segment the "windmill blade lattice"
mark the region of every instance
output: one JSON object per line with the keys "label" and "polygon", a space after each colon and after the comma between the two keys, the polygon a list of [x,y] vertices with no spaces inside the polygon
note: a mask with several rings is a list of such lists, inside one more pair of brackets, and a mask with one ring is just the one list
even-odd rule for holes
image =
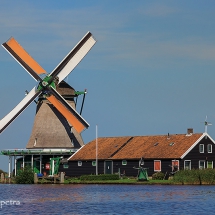
{"label": "windmill blade lattice", "polygon": [[36,90],[35,86],[26,96],[15,108],[0,121],[0,133],[13,121],[31,104],[31,102],[35,100],[42,92]]}
{"label": "windmill blade lattice", "polygon": [[9,53],[30,75],[37,81],[42,81],[42,80],[39,75],[42,74],[46,74],[46,71],[30,56],[15,39],[12,37],[6,42],[1,45],[9,52]]}
{"label": "windmill blade lattice", "polygon": [[68,54],[53,71],[50,73],[51,79],[52,81],[55,77],[58,79],[59,83],[69,75],[69,74],[78,64],[88,52],[96,42],[91,33],[89,31],[79,42]]}
{"label": "windmill blade lattice", "polygon": [[0,133],[4,131],[4,129],[12,123],[15,118],[19,116],[25,108],[41,94],[49,100],[56,108],[67,120],[75,129],[79,134],[85,129],[89,127],[89,125],[75,109],[55,90],[57,85],[65,78],[70,74],[72,70],[76,67],[93,46],[97,42],[89,31],[79,42],[60,63],[52,72],[42,79],[40,76],[42,74],[47,74],[45,70],[30,56],[14,38],[10,38],[7,42],[2,44],[2,45],[36,81],[40,81],[37,88],[33,88],[27,96],[7,115],[0,121]]}

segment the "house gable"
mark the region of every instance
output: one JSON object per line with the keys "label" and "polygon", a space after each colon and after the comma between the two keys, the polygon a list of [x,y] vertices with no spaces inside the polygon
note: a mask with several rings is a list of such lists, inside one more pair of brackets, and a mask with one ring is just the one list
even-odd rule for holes
{"label": "house gable", "polygon": [[[214,159],[215,145],[213,139],[212,139],[208,136],[206,135],[205,135],[196,143],[195,144],[193,148],[192,146],[192,150],[188,150],[190,151],[184,155],[181,161],[181,165],[179,166],[184,169],[186,165],[184,164],[189,161],[189,165],[190,169],[208,168],[212,168],[209,166],[214,166]],[[208,137],[206,138],[205,138],[206,136]]]}
{"label": "house gable", "polygon": [[211,143],[215,144],[215,142],[207,133],[203,133],[201,137],[192,145],[191,146],[181,157],[181,159],[185,159],[184,158],[195,146],[196,148],[197,143],[198,145],[200,141],[204,138],[209,138],[211,141]]}

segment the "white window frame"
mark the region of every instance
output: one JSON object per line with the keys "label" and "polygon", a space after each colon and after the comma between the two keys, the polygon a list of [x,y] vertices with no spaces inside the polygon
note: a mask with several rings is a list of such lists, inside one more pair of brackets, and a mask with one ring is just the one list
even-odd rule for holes
{"label": "white window frame", "polygon": [[[199,169],[205,169],[205,160],[199,160]],[[203,168],[200,166],[200,162],[203,162],[204,164]]]}
{"label": "white window frame", "polygon": [[96,166],[96,161],[92,161],[92,166]]}
{"label": "white window frame", "polygon": [[174,162],[177,162],[178,166],[178,171],[179,169],[179,160],[172,160],[172,172],[174,169]]}
{"label": "white window frame", "polygon": [[[161,170],[161,160],[154,160],[154,172],[160,172]],[[160,164],[160,169],[158,170],[155,169],[155,162],[159,162]]]}
{"label": "white window frame", "polygon": [[64,163],[63,166],[64,169],[68,169],[69,168],[69,164],[68,163]]}
{"label": "white window frame", "polygon": [[208,162],[211,162],[212,164],[211,165],[211,169],[213,169],[213,165],[213,161],[207,161],[207,168],[210,168],[208,166]]}
{"label": "white window frame", "polygon": [[[207,147],[207,151],[208,153],[212,153],[212,144],[208,144]],[[211,150],[210,152],[209,150],[209,145]]]}
{"label": "white window frame", "polygon": [[122,165],[127,165],[127,160],[122,160]]}
{"label": "white window frame", "polygon": [[184,170],[186,170],[185,162],[189,162],[189,166],[188,170],[191,170],[191,160],[184,160]]}
{"label": "white window frame", "polygon": [[82,161],[78,161],[78,166],[82,166]]}
{"label": "white window frame", "polygon": [[[204,144],[199,144],[199,151],[200,153],[204,153]],[[203,147],[202,150],[203,149],[201,152],[201,146]]]}

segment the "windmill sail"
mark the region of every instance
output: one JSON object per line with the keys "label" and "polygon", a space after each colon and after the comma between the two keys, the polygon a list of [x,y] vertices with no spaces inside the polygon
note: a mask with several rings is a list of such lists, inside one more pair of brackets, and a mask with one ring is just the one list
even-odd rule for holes
{"label": "windmill sail", "polygon": [[30,104],[35,98],[41,94],[41,92],[38,92],[35,87],[26,95],[26,96],[15,108],[0,121],[0,133],[16,119]]}
{"label": "windmill sail", "polygon": [[47,101],[48,99],[57,109],[69,122],[75,129],[78,133],[81,133],[84,129],[89,127],[89,125],[75,109],[71,106],[69,104],[54,88],[50,87],[49,89],[52,93],[53,94],[49,97],[47,97]]}
{"label": "windmill sail", "polygon": [[69,75],[69,74],[78,64],[90,50],[96,42],[96,40],[95,40],[90,32],[88,32],[79,42],[68,54],[60,63],[50,74],[54,79],[54,77],[58,77],[59,81],[59,83]]}
{"label": "windmill sail", "polygon": [[[89,127],[89,124],[79,115],[75,109],[68,104],[68,103],[54,88],[73,70],[89,51],[93,46],[97,42],[89,31],[80,41],[60,63],[53,71],[53,72],[42,79],[39,75],[47,73],[32,57],[31,57],[13,37],[6,42],[1,45],[15,58],[34,79],[40,82],[37,89],[33,88],[31,92],[6,116],[0,121],[0,133],[30,104],[38,95],[43,94],[68,121],[75,128],[78,133],[82,132],[84,129]],[[56,78],[58,81],[56,84]]]}
{"label": "windmill sail", "polygon": [[39,80],[41,81],[42,79],[37,75],[44,74],[47,72],[28,54],[16,40],[12,37],[6,42],[1,45],[11,54],[14,59],[18,61],[18,62],[34,79],[38,81]]}

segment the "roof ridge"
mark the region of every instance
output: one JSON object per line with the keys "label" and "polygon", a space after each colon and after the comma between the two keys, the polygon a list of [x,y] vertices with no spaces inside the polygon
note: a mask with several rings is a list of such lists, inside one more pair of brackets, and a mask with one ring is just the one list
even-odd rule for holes
{"label": "roof ridge", "polygon": [[125,143],[121,145],[122,146],[118,148],[115,152],[111,154],[109,158],[113,157],[113,156],[119,152],[127,143],[131,141],[134,137],[133,136],[129,138]]}

